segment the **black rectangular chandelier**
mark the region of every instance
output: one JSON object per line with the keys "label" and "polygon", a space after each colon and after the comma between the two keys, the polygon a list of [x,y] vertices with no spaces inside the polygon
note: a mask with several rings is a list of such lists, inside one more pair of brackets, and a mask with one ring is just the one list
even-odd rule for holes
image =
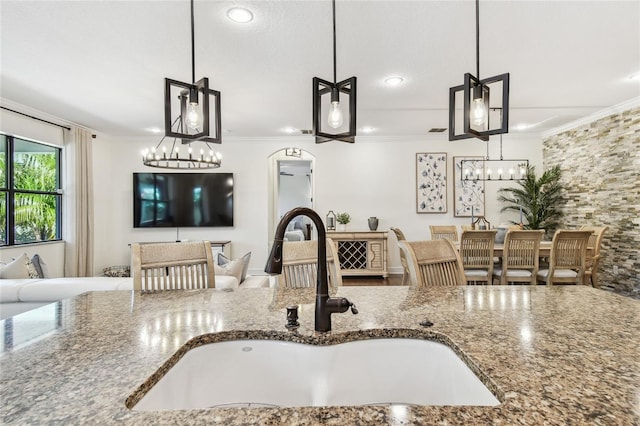
{"label": "black rectangular chandelier", "polygon": [[[356,91],[357,79],[355,76],[337,83],[333,83],[316,77],[313,78],[313,134],[315,135],[316,143],[320,143],[335,140],[351,143],[355,143],[356,129]],[[345,104],[348,105],[347,118],[348,119],[347,130],[340,132],[340,128],[343,127],[344,113],[340,110],[335,111]],[[344,101],[347,96],[347,102]]]}
{"label": "black rectangular chandelier", "polygon": [[181,143],[185,144],[195,141],[199,141],[215,143],[221,143],[221,135],[220,92],[209,88],[208,78],[204,78],[192,84],[165,78],[165,101],[164,105],[165,115],[165,136],[183,139]]}
{"label": "black rectangular chandelier", "polygon": [[[492,135],[508,133],[509,111],[509,73],[499,75],[480,80],[468,72],[464,76],[464,84],[450,88],[449,101],[449,141],[475,137],[485,141]],[[500,114],[494,113],[500,109]]]}
{"label": "black rectangular chandelier", "polygon": [[[484,79],[480,79],[479,28],[479,0],[476,0],[476,76],[469,73],[464,74],[464,81],[462,85],[450,88],[449,99],[449,140],[451,141],[476,137],[484,141],[488,141],[491,135],[508,133],[509,109],[509,73],[502,74]],[[496,110],[500,110],[500,114],[496,114]]]}
{"label": "black rectangular chandelier", "polygon": [[[313,125],[312,129],[316,143],[321,143],[334,140],[351,143],[355,143],[356,129],[356,118],[357,80],[355,76],[337,83],[336,48],[336,15],[335,0],[332,0],[333,32],[333,82],[313,77]],[[347,117],[345,121],[342,105],[348,105]],[[347,102],[343,102],[345,97],[349,97]]]}

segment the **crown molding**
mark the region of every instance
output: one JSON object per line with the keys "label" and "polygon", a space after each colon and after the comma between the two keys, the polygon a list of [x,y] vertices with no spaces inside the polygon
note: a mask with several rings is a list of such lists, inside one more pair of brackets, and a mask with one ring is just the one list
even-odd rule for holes
{"label": "crown molding", "polygon": [[640,97],[636,97],[631,99],[596,112],[558,127],[550,129],[542,133],[542,138],[545,139],[573,129],[577,127],[590,124],[598,120],[612,115],[621,113],[640,106]]}
{"label": "crown molding", "polygon": [[[28,115],[54,123],[51,125],[56,125],[64,127],[77,127],[94,133],[93,130],[81,125],[44,112],[40,110],[35,109],[5,98],[0,98],[0,106],[13,110],[19,113]],[[11,111],[3,110],[8,113],[12,113]]]}

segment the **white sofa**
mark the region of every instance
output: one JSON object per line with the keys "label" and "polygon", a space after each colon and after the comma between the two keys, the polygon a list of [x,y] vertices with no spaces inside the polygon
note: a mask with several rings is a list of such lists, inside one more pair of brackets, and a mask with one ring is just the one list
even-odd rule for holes
{"label": "white sofa", "polygon": [[[65,278],[0,279],[0,319],[4,319],[41,306],[67,298],[71,298],[89,291],[111,291],[116,290],[129,291],[133,290],[133,278],[127,277],[69,277]],[[269,287],[269,276],[247,276],[240,285],[236,277],[225,275],[216,275],[216,288],[250,288]]]}

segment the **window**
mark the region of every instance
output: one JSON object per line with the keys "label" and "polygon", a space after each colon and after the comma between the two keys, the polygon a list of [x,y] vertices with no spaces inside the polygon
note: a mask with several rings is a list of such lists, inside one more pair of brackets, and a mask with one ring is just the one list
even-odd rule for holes
{"label": "window", "polygon": [[0,245],[14,245],[61,239],[61,200],[60,167],[61,149],[44,144],[7,135],[0,134]]}

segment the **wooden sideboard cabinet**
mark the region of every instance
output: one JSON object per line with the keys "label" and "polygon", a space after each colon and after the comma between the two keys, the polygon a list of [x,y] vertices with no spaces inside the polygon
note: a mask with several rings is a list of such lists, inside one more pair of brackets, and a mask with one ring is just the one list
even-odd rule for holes
{"label": "wooden sideboard cabinet", "polygon": [[380,275],[385,278],[388,276],[387,263],[387,231],[358,231],[354,232],[344,231],[329,231],[326,238],[331,238],[337,245],[341,269],[344,276],[365,276]]}

